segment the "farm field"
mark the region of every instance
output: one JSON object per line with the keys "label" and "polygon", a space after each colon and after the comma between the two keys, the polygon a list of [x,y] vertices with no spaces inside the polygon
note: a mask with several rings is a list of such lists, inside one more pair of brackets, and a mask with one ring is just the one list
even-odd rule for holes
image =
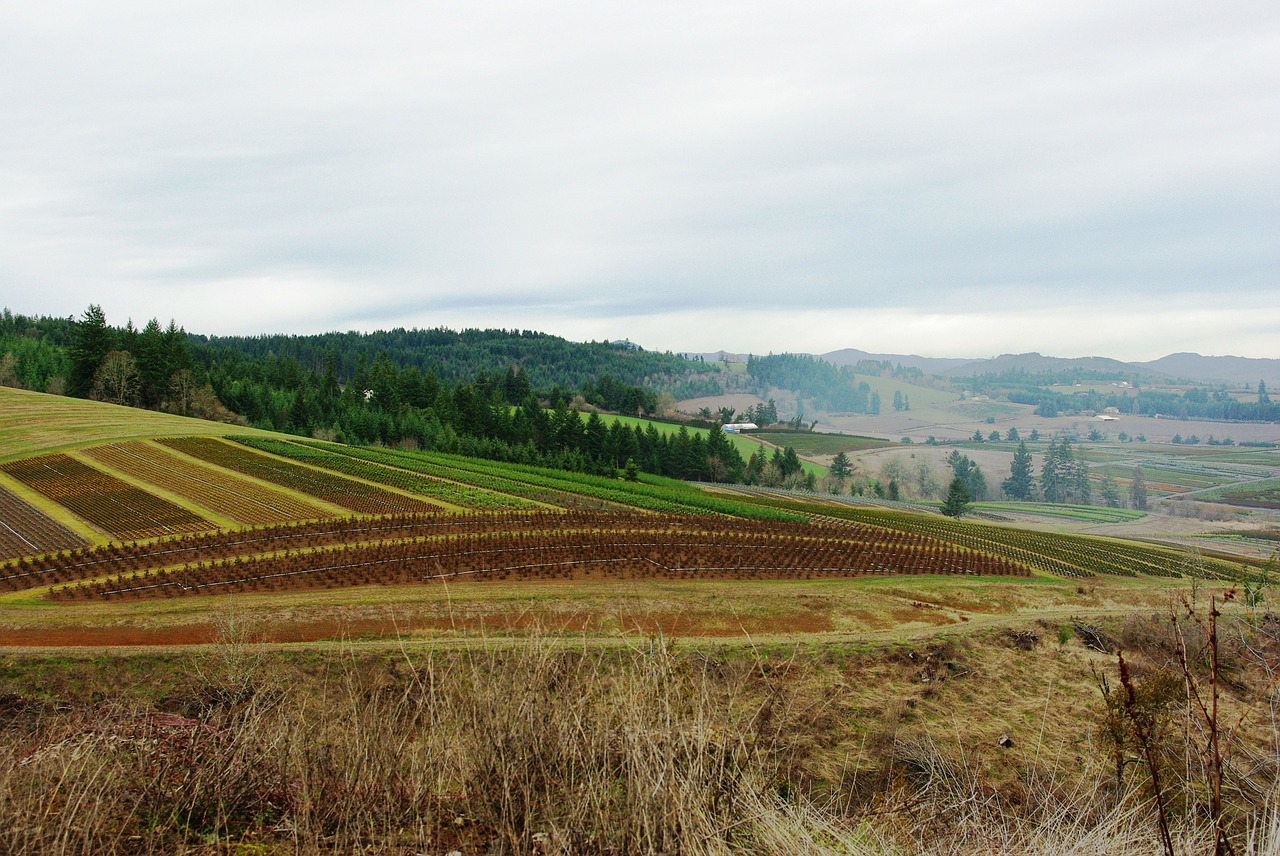
{"label": "farm field", "polygon": [[994,578],[876,575],[825,579],[652,579],[640,584],[624,577],[545,580],[508,578],[500,584],[470,581],[464,575],[445,585],[436,583],[266,590],[256,593],[51,602],[27,591],[0,595],[0,648],[129,647],[166,648],[217,641],[224,616],[230,611],[252,624],[261,640],[279,643],[354,641],[375,649],[388,644],[512,640],[536,635],[580,644],[585,639],[607,645],[658,636],[744,645],[747,633],[756,643],[801,642],[819,644],[908,641],[946,632],[968,634],[1014,623],[1106,620],[1138,608],[1159,611],[1186,583],[1164,579],[1106,577],[1081,587],[1078,581],[1040,576]]}
{"label": "farm field", "polygon": [[238,523],[249,525],[257,525],[330,516],[333,512],[285,493],[197,462],[159,446],[141,440],[95,446],[84,451],[88,457],[188,499]]}
{"label": "farm field", "polygon": [[85,540],[66,527],[5,489],[0,488],[0,560],[35,554],[78,548],[87,544]]}
{"label": "farm field", "polygon": [[[648,475],[638,482],[430,453],[351,447],[287,436],[178,436],[129,441],[123,422],[113,438],[75,452],[29,456],[0,465],[0,473],[16,485],[9,503],[41,517],[16,488],[44,495],[104,534],[91,544],[77,538],[13,547],[0,569],[0,611],[35,610],[38,615],[90,615],[106,608],[150,610],[152,601],[202,605],[229,594],[241,599],[324,596],[343,590],[371,592],[374,599],[405,590],[432,601],[435,589],[480,591],[486,587],[559,592],[631,585],[646,587],[777,585],[780,592],[834,584],[851,592],[882,580],[962,578],[974,586],[1045,586],[1046,593],[1102,580],[1134,592],[1186,584],[1190,577],[1234,579],[1240,564],[1209,551],[1192,564],[1180,550],[1109,538],[1082,537],[979,522],[949,520],[920,507],[875,508],[807,495],[765,491],[712,492]],[[1135,512],[1066,507],[1041,508],[1043,513],[1092,524],[1135,521]],[[830,632],[874,629],[877,622],[822,621]],[[162,495],[180,496],[192,507],[209,509],[208,519],[167,501]],[[682,624],[673,610],[671,631],[716,624],[708,619]],[[584,625],[604,633],[612,621],[594,617]],[[124,483],[90,461],[131,478]]]}
{"label": "farm field", "polygon": [[762,440],[779,447],[792,446],[800,456],[833,456],[839,452],[854,453],[871,449],[882,448],[894,445],[889,441],[877,438],[849,435],[813,432],[772,432],[771,431],[754,431],[742,436]]}
{"label": "farm field", "polygon": [[981,502],[973,504],[976,510],[983,511],[1012,512],[1059,517],[1093,523],[1108,523],[1141,519],[1146,513],[1129,509],[1111,508],[1099,506],[1090,506],[1036,502]]}
{"label": "farm field", "polygon": [[216,528],[215,524],[166,500],[133,486],[66,454],[54,453],[0,465],[0,471],[65,508],[115,539],[143,539],[169,534],[201,531]]}
{"label": "farm field", "polygon": [[441,506],[424,502],[374,486],[368,482],[350,479],[322,470],[303,466],[275,457],[258,453],[239,445],[214,438],[186,438],[161,438],[161,443],[187,455],[291,490],[303,492],[356,513],[377,514],[411,511],[426,513],[441,510]]}
{"label": "farm field", "polygon": [[1256,508],[1280,509],[1280,477],[1255,481],[1244,485],[1229,487],[1223,487],[1197,494],[1197,498],[1221,502],[1233,505]]}
{"label": "farm field", "polygon": [[[82,852],[656,852],[708,840],[724,853],[764,840],[754,852],[864,852],[867,839],[908,853],[922,839],[999,853],[1014,839],[1062,853],[1087,835],[1074,827],[1046,833],[1045,812],[1075,811],[1141,850],[1152,832],[1137,771],[1117,803],[1098,726],[1108,706],[1096,675],[1114,673],[1117,646],[1149,676],[1167,656],[1170,612],[1220,594],[1264,562],[1120,539],[1071,535],[762,489],[714,492],[662,478],[627,481],[440,454],[354,447],[281,435],[130,435],[123,424],[72,451],[19,454],[0,466],[0,509],[28,535],[0,565],[0,717],[0,851],[57,852],[59,829],[74,829]],[[1226,645],[1232,671],[1221,704],[1242,722],[1238,740],[1269,752],[1270,723],[1248,715],[1263,672]],[[167,507],[197,519],[199,531],[126,528],[124,510]],[[1225,790],[1234,829],[1244,830],[1268,773]],[[34,496],[100,527],[93,542],[48,527]],[[1275,622],[1236,599],[1221,608],[1232,638]],[[1053,507],[1046,513],[1109,515],[1118,527],[1146,522],[1125,511]],[[954,814],[976,792],[993,795],[991,815]],[[1203,852],[1203,822],[1182,832],[1187,852]],[[165,500],[165,495],[209,511],[209,520]],[[1187,794],[1204,791],[1188,773]]]}

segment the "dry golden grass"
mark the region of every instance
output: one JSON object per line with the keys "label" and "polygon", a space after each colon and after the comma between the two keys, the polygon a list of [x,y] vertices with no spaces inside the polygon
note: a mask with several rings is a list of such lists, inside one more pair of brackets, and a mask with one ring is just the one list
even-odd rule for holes
{"label": "dry golden grass", "polygon": [[[713,648],[653,636],[614,647],[570,645],[533,635],[515,644],[367,652],[348,647],[323,653],[270,651],[258,645],[256,621],[233,609],[222,615],[220,644],[188,655],[50,660],[8,656],[0,669],[0,850],[11,853],[686,853],[1152,854],[1156,837],[1144,780],[1135,767],[1117,787],[1099,731],[1101,702],[1088,666],[1112,667],[1111,660],[1078,644],[999,632],[911,647],[792,646]],[[1278,853],[1274,766],[1240,773],[1264,798],[1243,803],[1240,776],[1229,799],[1237,853]],[[1193,803],[1176,813],[1173,831],[1181,853],[1207,853],[1208,832]],[[1144,655],[1154,663],[1160,653],[1159,624],[1111,628],[1130,643],[1151,633]],[[1245,664],[1224,697],[1233,706],[1265,683]]]}

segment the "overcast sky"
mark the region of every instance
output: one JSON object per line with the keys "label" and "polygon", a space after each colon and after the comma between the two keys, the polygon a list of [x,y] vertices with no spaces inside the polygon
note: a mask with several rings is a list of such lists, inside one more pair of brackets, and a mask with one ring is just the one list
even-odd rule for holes
{"label": "overcast sky", "polygon": [[27,314],[74,315],[99,302],[111,323],[173,318],[192,332],[250,334],[421,326],[529,328],[580,340],[629,338],[651,349],[823,352],[845,347],[936,356],[990,356],[1009,351],[1151,359],[1176,351],[1280,358],[1280,3],[1266,2],[999,2],[665,3],[395,2],[39,3],[0,0],[0,303]]}

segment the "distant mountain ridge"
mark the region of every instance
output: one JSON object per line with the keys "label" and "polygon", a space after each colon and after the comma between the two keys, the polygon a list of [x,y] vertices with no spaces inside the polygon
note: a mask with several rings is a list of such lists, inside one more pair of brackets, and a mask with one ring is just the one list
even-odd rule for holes
{"label": "distant mountain ridge", "polygon": [[[1130,374],[1149,381],[1188,381],[1201,384],[1226,384],[1236,386],[1255,386],[1262,380],[1270,388],[1280,391],[1280,359],[1231,356],[1206,356],[1189,352],[1171,354],[1155,360],[1127,362],[1100,356],[1069,358],[1046,356],[1039,353],[1005,354],[990,359],[944,358],[866,352],[855,348],[846,348],[813,356],[837,366],[852,366],[863,360],[886,361],[892,364],[918,368],[926,373],[954,377],[977,374],[1025,371],[1030,373],[1082,371]],[[745,363],[749,355],[723,351],[700,354],[707,361],[727,360]]]}
{"label": "distant mountain ridge", "polygon": [[1033,352],[1022,354],[1005,354],[991,359],[967,362],[954,368],[947,373],[951,376],[1022,371],[1033,373],[1081,371],[1088,372],[1127,374],[1156,379],[1161,374],[1140,364],[1128,363],[1111,358],[1095,356],[1076,358],[1063,358],[1046,356]]}
{"label": "distant mountain ridge", "polygon": [[1193,353],[1182,352],[1165,356],[1159,359],[1140,364],[1175,378],[1214,379],[1222,382],[1255,385],[1260,381],[1265,381],[1269,387],[1280,385],[1280,359],[1264,359],[1233,356],[1204,356]]}
{"label": "distant mountain ridge", "polygon": [[819,355],[819,358],[836,365],[855,365],[861,360],[887,361],[895,365],[918,368],[923,371],[930,374],[944,375],[957,367],[971,362],[971,360],[955,358],[932,358],[915,355],[899,355],[871,353],[852,348],[847,348]]}

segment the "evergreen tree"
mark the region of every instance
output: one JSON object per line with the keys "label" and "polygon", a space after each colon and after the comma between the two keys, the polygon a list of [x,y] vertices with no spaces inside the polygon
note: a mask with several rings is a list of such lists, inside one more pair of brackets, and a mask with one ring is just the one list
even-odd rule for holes
{"label": "evergreen tree", "polygon": [[793,447],[787,445],[781,459],[780,465],[784,478],[801,473],[803,468],[802,464],[796,452]]}
{"label": "evergreen tree", "polygon": [[152,318],[145,326],[138,338],[133,352],[140,377],[140,399],[143,407],[158,408],[166,395],[170,377],[175,369],[170,368],[169,351],[164,334],[157,319]]}
{"label": "evergreen tree", "polygon": [[1134,468],[1130,491],[1131,504],[1134,509],[1146,511],[1148,504],[1146,490],[1141,467],[1139,466]]}
{"label": "evergreen tree", "polygon": [[99,305],[93,304],[87,308],[80,322],[75,325],[70,351],[71,369],[67,384],[67,395],[84,398],[91,396],[97,371],[103,360],[112,349],[113,337],[111,330],[107,328],[104,313]]}
{"label": "evergreen tree", "polygon": [[963,479],[957,475],[950,484],[947,496],[941,508],[943,514],[956,519],[969,511],[970,496],[967,485]]}
{"label": "evergreen tree", "polygon": [[963,455],[957,450],[953,450],[946,460],[951,467],[956,478],[960,478],[965,484],[969,500],[979,500],[985,497],[987,490],[987,484],[984,476],[980,469],[967,455]]}
{"label": "evergreen tree", "polygon": [[852,469],[847,454],[841,449],[833,459],[829,468],[830,475],[835,479],[841,482],[849,478],[852,474]]}
{"label": "evergreen tree", "polygon": [[1070,460],[1070,448],[1065,438],[1060,446],[1056,439],[1051,441],[1044,460],[1041,473],[1041,493],[1045,502],[1060,503],[1066,500],[1067,483],[1069,478],[1068,464]]}
{"label": "evergreen tree", "polygon": [[1077,449],[1074,457],[1071,462],[1072,500],[1081,504],[1091,504],[1091,486],[1088,474],[1088,468],[1083,449]]}
{"label": "evergreen tree", "polygon": [[1027,502],[1033,498],[1034,490],[1034,480],[1032,470],[1032,458],[1024,442],[1019,441],[1019,446],[1012,459],[1010,477],[1002,482],[1001,487],[1008,496],[1014,499]]}

